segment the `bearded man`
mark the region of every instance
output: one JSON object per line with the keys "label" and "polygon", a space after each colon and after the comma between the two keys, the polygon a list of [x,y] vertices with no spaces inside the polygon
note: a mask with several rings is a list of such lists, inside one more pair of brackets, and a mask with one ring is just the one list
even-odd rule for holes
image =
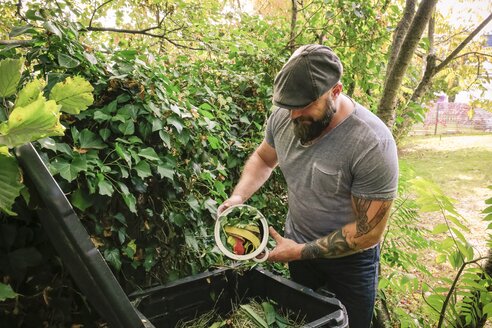
{"label": "bearded man", "polygon": [[305,45],[295,51],[275,78],[273,99],[274,109],[267,122],[265,138],[245,164],[241,177],[230,197],[219,206],[219,213],[233,205],[244,203],[262,186],[276,166],[280,168],[288,185],[288,210],[283,237],[270,226],[270,235],[276,240],[276,246],[270,253],[268,261],[288,262],[291,279],[314,290],[322,287],[333,292],[346,308],[351,328],[370,327],[376,294],[379,262],[379,244],[385,229],[393,200],[396,196],[398,180],[398,162],[396,144],[389,129],[378,117],[343,93],[341,80],[343,68],[338,56],[326,45]]}

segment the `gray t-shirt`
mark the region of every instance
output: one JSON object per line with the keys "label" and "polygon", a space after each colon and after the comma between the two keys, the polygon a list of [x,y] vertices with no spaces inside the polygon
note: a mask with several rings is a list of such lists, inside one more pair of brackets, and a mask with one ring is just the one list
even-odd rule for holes
{"label": "gray t-shirt", "polygon": [[290,118],[290,111],[286,109],[276,108],[267,121],[266,142],[276,149],[279,166],[288,185],[288,200],[289,208],[285,229],[285,237],[304,243],[317,239],[355,220],[351,199],[351,195],[364,199],[388,200],[396,198],[398,179],[398,162],[396,145],[391,133],[385,124],[374,114],[357,103],[353,113],[332,130],[311,145],[303,146],[293,132],[293,123]]}

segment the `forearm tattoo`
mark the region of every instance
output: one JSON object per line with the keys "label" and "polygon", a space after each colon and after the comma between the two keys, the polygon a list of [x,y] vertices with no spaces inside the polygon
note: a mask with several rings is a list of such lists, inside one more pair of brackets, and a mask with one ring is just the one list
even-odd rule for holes
{"label": "forearm tattoo", "polygon": [[[343,228],[342,228],[312,242],[306,244],[301,253],[301,259],[328,258],[333,258],[345,256],[358,252],[357,242],[355,241],[348,243],[346,233]],[[368,211],[373,201],[371,200],[359,199],[354,197],[354,209],[356,218],[355,225],[355,234],[351,239],[351,240],[362,237],[370,232],[385,218],[392,203],[391,201],[383,201],[377,211],[373,218],[369,222]]]}
{"label": "forearm tattoo", "polygon": [[344,256],[350,253],[354,253],[355,251],[348,243],[341,229],[331,233],[327,236],[306,244],[301,253],[301,258],[304,259],[327,258],[332,258]]}

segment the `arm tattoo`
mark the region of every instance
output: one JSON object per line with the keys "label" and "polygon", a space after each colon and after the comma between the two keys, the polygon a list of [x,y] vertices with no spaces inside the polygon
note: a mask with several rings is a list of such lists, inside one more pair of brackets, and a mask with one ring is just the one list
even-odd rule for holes
{"label": "arm tattoo", "polygon": [[343,234],[342,229],[335,231],[324,237],[306,244],[301,253],[301,258],[304,259],[327,258],[332,258],[344,256],[356,252],[348,243],[345,236]]}
{"label": "arm tattoo", "polygon": [[353,238],[358,238],[368,233],[376,227],[385,217],[392,202],[390,201],[383,201],[380,206],[377,212],[371,220],[370,222],[368,219],[367,212],[369,208],[373,201],[371,200],[362,199],[354,198],[355,209],[356,219],[356,234]]}
{"label": "arm tattoo", "polygon": [[[348,242],[343,228],[330,233],[326,236],[306,244],[301,252],[301,258],[304,259],[327,258],[335,258],[345,256],[359,252],[357,242]],[[368,211],[372,204],[373,200],[369,200],[354,198],[354,203],[356,220],[355,221],[356,230],[355,235],[350,239],[359,238],[367,234],[375,228],[386,216],[389,208],[391,207],[392,201],[383,201],[377,211],[373,218],[369,220],[368,215]]]}

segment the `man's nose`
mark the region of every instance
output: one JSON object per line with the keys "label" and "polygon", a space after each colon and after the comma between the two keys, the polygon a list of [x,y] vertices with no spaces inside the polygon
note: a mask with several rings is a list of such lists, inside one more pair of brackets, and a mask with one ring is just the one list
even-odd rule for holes
{"label": "man's nose", "polygon": [[291,120],[293,120],[301,116],[302,116],[302,111],[304,110],[300,109],[294,109],[290,110],[290,116]]}

